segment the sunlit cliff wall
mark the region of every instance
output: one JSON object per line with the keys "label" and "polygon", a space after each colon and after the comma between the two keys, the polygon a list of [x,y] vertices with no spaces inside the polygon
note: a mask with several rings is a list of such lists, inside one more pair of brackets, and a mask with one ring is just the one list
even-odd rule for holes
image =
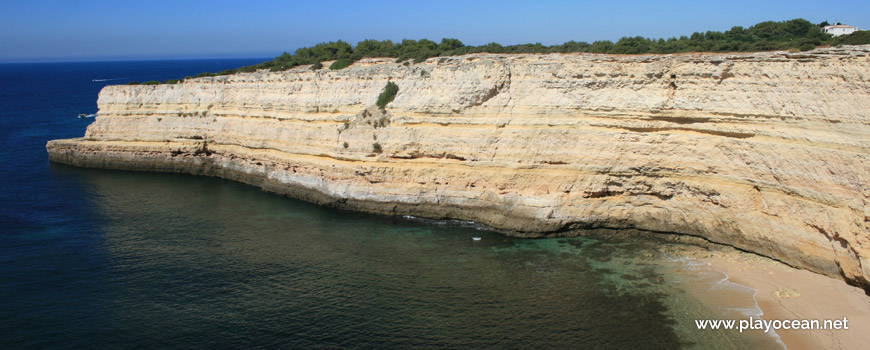
{"label": "sunlit cliff wall", "polygon": [[[868,287],[870,266],[870,47],[853,46],[800,53],[717,54],[624,56],[566,54],[538,55],[506,55],[484,54],[433,59],[406,66],[389,59],[364,60],[342,70],[298,68],[284,72],[262,72],[194,79],[171,85],[105,87],[98,98],[99,114],[83,138],[51,141],[47,146],[51,161],[87,167],[190,173],[228,178],[260,186],[264,189],[335,207],[379,213],[472,220],[521,235],[571,234],[571,229],[595,227],[629,228],[694,235]],[[401,90],[383,113],[373,106],[386,81],[394,81]]]}

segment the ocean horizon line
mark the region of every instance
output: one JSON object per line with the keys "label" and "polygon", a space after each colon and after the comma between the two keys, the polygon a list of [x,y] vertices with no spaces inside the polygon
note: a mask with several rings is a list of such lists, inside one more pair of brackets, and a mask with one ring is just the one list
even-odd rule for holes
{"label": "ocean horizon line", "polygon": [[72,59],[68,60],[36,60],[32,61],[18,60],[14,60],[6,61],[0,58],[0,65],[16,65],[39,64],[61,64],[84,63],[100,63],[123,62],[159,62],[164,61],[168,62],[189,61],[218,60],[249,60],[258,59],[269,60],[273,59],[275,55],[270,56],[256,57],[214,57],[192,58],[152,58],[110,59],[103,59],[97,58],[93,59],[79,60]]}

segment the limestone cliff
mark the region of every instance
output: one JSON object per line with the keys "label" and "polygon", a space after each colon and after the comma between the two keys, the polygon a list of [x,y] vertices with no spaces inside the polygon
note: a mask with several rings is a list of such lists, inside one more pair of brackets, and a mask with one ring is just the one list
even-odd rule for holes
{"label": "limestone cliff", "polygon": [[[339,71],[301,67],[285,72],[259,72],[188,80],[175,85],[105,87],[98,97],[99,114],[83,138],[51,141],[47,146],[51,161],[87,167],[178,172],[217,176],[249,183],[271,191],[335,207],[381,213],[472,220],[516,234],[531,236],[570,234],[572,229],[606,227],[681,233],[740,248],[867,287],[870,268],[870,47],[854,46],[795,53],[649,55],[624,57],[584,54],[514,55],[481,54],[433,59],[407,66],[385,59],[367,59]],[[386,81],[399,85],[398,97],[382,112],[373,106]]]}

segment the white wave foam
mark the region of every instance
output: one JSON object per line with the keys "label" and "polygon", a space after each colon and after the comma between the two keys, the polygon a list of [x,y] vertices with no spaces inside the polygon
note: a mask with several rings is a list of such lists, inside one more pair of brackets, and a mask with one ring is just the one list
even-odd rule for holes
{"label": "white wave foam", "polygon": [[[671,260],[677,262],[682,263],[685,269],[701,272],[705,270],[720,273],[723,277],[717,281],[712,283],[710,288],[740,293],[741,292],[751,292],[754,305],[747,307],[737,307],[725,308],[725,310],[734,311],[738,312],[748,318],[763,319],[764,314],[759,305],[757,297],[758,291],[757,289],[730,281],[728,274],[723,271],[717,270],[712,268],[710,263],[698,259],[686,257],[680,258],[672,258]],[[767,334],[773,338],[784,349],[788,348],[782,341],[780,336],[772,328]]]}

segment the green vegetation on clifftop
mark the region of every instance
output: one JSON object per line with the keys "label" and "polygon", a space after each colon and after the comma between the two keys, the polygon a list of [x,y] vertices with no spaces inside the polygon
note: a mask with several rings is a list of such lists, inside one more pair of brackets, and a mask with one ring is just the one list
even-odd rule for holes
{"label": "green vegetation on clifftop", "polygon": [[342,69],[354,63],[350,60],[345,58],[346,59],[341,59],[337,60],[330,65],[329,69],[334,70]]}
{"label": "green vegetation on clifftop", "polygon": [[870,31],[858,31],[851,34],[837,37],[832,40],[832,44],[837,45],[857,45],[870,44]]}
{"label": "green vegetation on clifftop", "polygon": [[598,41],[591,43],[571,41],[558,45],[546,46],[539,43],[503,46],[497,43],[491,43],[479,46],[467,46],[457,39],[443,39],[438,43],[427,39],[415,40],[405,39],[398,43],[390,41],[364,40],[353,46],[341,40],[298,49],[292,54],[286,52],[270,61],[215,73],[202,73],[192,78],[226,75],[242,72],[252,72],[262,69],[281,71],[302,65],[319,65],[325,61],[334,61],[329,68],[334,70],[344,68],[363,58],[396,57],[398,62],[412,61],[418,63],[432,57],[453,56],[474,53],[548,53],[663,54],[689,52],[750,52],[780,50],[810,50],[818,46],[870,44],[870,32],[863,31],[835,38],[821,31],[826,22],[817,25],[803,19],[795,19],[781,22],[762,22],[748,28],[736,26],[724,32],[716,31],[696,32],[688,36],[655,39],[640,37],[624,37],[616,42]]}

